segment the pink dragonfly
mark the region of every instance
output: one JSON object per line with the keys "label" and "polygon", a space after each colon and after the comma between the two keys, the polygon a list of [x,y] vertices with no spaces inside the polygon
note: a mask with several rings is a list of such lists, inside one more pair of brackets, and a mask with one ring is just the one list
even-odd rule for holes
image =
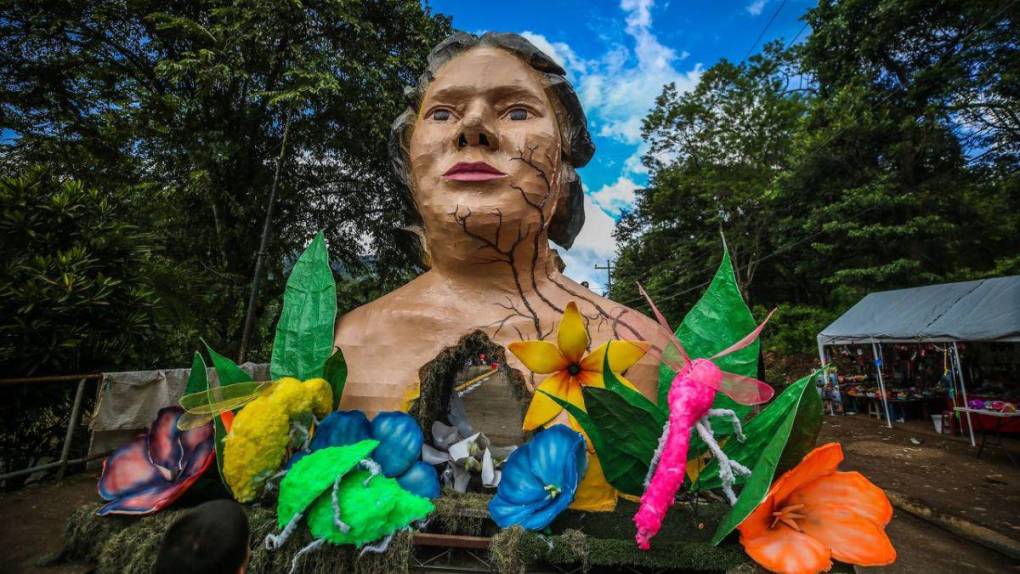
{"label": "pink dragonfly", "polygon": [[712,360],[743,349],[757,339],[772,313],[753,331],[729,347],[709,359],[690,359],[665,318],[639,284],[638,288],[650,305],[658,321],[668,338],[659,358],[676,372],[668,394],[669,417],[659,440],[659,446],[651,462],[639,508],[633,519],[637,527],[636,542],[643,551],[649,549],[651,538],[657,534],[664,518],[684,480],[691,428],[695,429],[719,463],[723,490],[732,505],[737,501],[732,488],[736,473],[749,476],[751,471],[740,463],[727,457],[715,439],[708,418],[723,415],[731,420],[738,441],[744,441],[739,418],[733,410],[711,408],[717,391],[721,391],[740,404],[750,405],[764,403],[771,399],[774,393],[773,389],[762,381],[722,371]]}

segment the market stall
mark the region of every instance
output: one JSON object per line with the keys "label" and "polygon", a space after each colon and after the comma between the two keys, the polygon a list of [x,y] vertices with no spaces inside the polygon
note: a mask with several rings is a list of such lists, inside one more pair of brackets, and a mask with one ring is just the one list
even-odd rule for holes
{"label": "market stall", "polygon": [[817,337],[820,358],[824,366],[830,362],[827,346],[858,346],[858,354],[864,354],[869,347],[878,385],[878,395],[887,425],[892,426],[891,408],[895,410],[896,400],[910,401],[919,398],[908,395],[898,397],[888,391],[886,378],[891,372],[883,354],[883,345],[927,345],[927,349],[941,351],[945,358],[949,398],[966,420],[972,446],[976,446],[973,430],[987,424],[1001,430],[993,413],[1015,407],[1018,396],[1016,377],[1018,373],[1014,370],[1012,383],[1001,387],[1001,395],[997,397],[968,398],[966,371],[961,364],[960,351],[964,343],[1020,343],[1020,275],[937,285],[873,293],[869,294],[823,330]]}

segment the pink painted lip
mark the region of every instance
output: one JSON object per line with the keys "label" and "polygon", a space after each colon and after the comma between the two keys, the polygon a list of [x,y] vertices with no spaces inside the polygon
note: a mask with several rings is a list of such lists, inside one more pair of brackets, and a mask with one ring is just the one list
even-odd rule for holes
{"label": "pink painted lip", "polygon": [[478,162],[460,162],[451,167],[448,171],[443,174],[444,179],[459,181],[488,181],[505,177],[508,175],[485,162],[480,161]]}

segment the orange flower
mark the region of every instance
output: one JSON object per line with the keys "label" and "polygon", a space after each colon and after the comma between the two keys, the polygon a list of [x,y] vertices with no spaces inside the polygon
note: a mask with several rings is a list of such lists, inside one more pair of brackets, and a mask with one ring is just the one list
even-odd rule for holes
{"label": "orange flower", "polygon": [[740,541],[748,555],[765,568],[781,574],[817,573],[830,570],[833,559],[862,566],[878,566],[891,564],[896,558],[896,552],[884,530],[892,516],[892,507],[884,492],[858,472],[837,472],[837,467],[844,457],[839,443],[829,443],[814,449],[795,467],[776,480],[765,499],[740,525]]}

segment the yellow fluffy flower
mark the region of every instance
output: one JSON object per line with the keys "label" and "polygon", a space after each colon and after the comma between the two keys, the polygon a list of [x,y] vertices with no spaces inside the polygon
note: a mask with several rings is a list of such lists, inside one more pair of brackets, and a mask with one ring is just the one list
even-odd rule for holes
{"label": "yellow fluffy flower", "polygon": [[260,397],[247,404],[235,417],[230,434],[225,438],[223,458],[223,477],[238,502],[249,502],[257,497],[265,480],[279,469],[286,452],[290,437],[290,423],[296,417],[310,412],[322,418],[332,410],[332,389],[325,379],[313,379],[303,382],[293,378],[281,378],[269,394]]}

